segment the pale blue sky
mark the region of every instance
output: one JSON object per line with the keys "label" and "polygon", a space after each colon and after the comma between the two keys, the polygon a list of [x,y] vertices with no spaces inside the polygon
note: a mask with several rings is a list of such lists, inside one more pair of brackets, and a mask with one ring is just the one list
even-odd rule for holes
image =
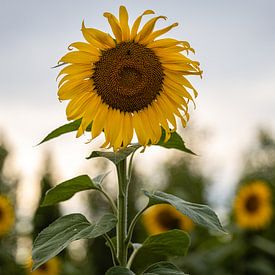
{"label": "pale blue sky", "polygon": [[[14,150],[10,166],[24,175],[26,181],[35,181],[32,177],[38,170],[41,153],[51,147],[56,153],[57,165],[60,169],[60,178],[64,178],[82,169],[84,157],[91,145],[84,145],[85,139],[74,140],[73,136],[54,142],[47,147],[34,148],[31,146],[52,129],[65,122],[65,103],[61,104],[57,101],[55,77],[58,71],[51,68],[66,51],[66,47],[72,42],[82,40],[80,29],[82,20],[85,19],[86,25],[110,31],[108,24],[102,15],[106,10],[117,14],[119,5],[124,4],[129,11],[131,22],[145,9],[153,9],[157,14],[166,15],[168,19],[165,24],[176,22],[181,25],[168,34],[182,40],[188,40],[196,50],[194,58],[200,61],[204,74],[203,80],[191,79],[199,91],[196,110],[192,113],[192,120],[200,128],[210,129],[213,133],[208,146],[203,152],[199,152],[207,171],[214,171],[213,176],[217,186],[217,192],[221,192],[233,183],[238,167],[238,153],[246,147],[252,139],[255,127],[264,125],[275,128],[275,18],[275,0],[253,0],[237,1],[213,0],[187,1],[183,0],[155,1],[113,1],[109,0],[95,1],[78,1],[0,0],[0,27],[1,41],[0,61],[0,129],[3,129]],[[165,23],[160,22],[157,26],[161,27]]]}

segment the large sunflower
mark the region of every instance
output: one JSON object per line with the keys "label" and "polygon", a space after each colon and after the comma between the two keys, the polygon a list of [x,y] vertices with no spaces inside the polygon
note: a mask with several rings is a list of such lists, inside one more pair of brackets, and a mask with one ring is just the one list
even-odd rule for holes
{"label": "large sunflower", "polygon": [[254,181],[254,182],[247,184],[240,188],[239,192],[236,196],[234,203],[234,212],[237,224],[242,228],[253,229],[260,229],[266,227],[270,223],[272,215],[271,192],[270,188],[265,182],[261,181]]}
{"label": "large sunflower", "polygon": [[93,28],[86,28],[83,22],[81,30],[86,42],[73,42],[69,47],[69,52],[58,61],[67,65],[58,74],[63,76],[59,83],[58,95],[60,100],[70,100],[66,110],[68,120],[83,119],[77,133],[77,137],[81,136],[92,122],[91,133],[93,138],[97,137],[104,130],[105,141],[102,147],[112,147],[116,150],[129,144],[133,138],[134,130],[141,145],[155,144],[159,141],[162,134],[162,127],[165,131],[167,141],[170,136],[171,129],[176,130],[177,126],[175,116],[180,117],[183,127],[189,119],[188,106],[189,100],[193,101],[193,97],[188,91],[192,91],[195,97],[197,92],[186,78],[187,75],[201,75],[199,63],[186,57],[183,53],[194,52],[188,42],[169,38],[155,40],[179,24],[175,23],[165,28],[154,31],[155,23],[166,16],[157,16],[152,18],[140,29],[141,20],[144,15],[154,14],[152,10],[147,10],[135,20],[131,29],[128,23],[128,14],[125,7],[121,6],[119,10],[119,19],[109,12],[103,13],[110,25],[115,38],[109,34]]}
{"label": "large sunflower", "polygon": [[57,275],[61,273],[61,269],[60,260],[59,261],[58,257],[54,257],[42,265],[37,268],[36,270],[32,271],[31,272],[32,261],[30,260],[27,264],[27,268],[28,270],[30,275]]}
{"label": "large sunflower", "polygon": [[0,195],[0,237],[8,233],[11,229],[14,223],[14,213],[13,208],[10,201],[4,196]]}
{"label": "large sunflower", "polygon": [[151,207],[144,212],[142,219],[145,228],[149,234],[158,234],[169,230],[176,229],[180,229],[189,232],[193,230],[194,224],[192,220],[188,217],[182,214],[169,204],[159,204]]}

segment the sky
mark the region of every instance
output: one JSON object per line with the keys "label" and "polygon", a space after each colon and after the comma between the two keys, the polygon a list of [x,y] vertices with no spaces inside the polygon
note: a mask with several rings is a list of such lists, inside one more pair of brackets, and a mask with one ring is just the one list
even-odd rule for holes
{"label": "sky", "polygon": [[[213,189],[214,198],[223,198],[232,190],[242,166],[241,154],[253,143],[257,127],[269,127],[274,134],[275,126],[275,31],[275,0],[245,0],[241,1],[209,0],[186,1],[182,0],[113,1],[109,0],[93,1],[50,0],[46,1],[32,0],[19,1],[9,0],[0,0],[0,32],[1,36],[0,53],[0,129],[11,150],[11,157],[6,168],[8,173],[15,173],[22,177],[20,194],[31,199],[37,187],[42,161],[47,152],[52,152],[58,180],[64,180],[84,172],[95,175],[92,165],[85,160],[86,156],[101,143],[97,141],[87,144],[88,136],[76,140],[72,134],[40,146],[34,147],[42,138],[52,130],[66,122],[65,112],[66,102],[60,103],[57,99],[57,88],[56,77],[59,70],[51,68],[66,51],[68,44],[77,41],[83,41],[80,30],[83,18],[87,27],[97,28],[111,32],[106,20],[102,15],[106,10],[117,15],[120,4],[125,5],[129,12],[131,22],[146,9],[152,9],[159,15],[167,15],[167,22],[158,22],[158,28],[176,22],[180,23],[178,27],[169,32],[170,37],[189,41],[196,51],[194,59],[199,60],[204,73],[202,79],[189,78],[199,91],[199,95],[196,101],[197,107],[191,114],[191,124],[193,128],[210,132],[209,139],[202,141],[204,145],[199,152],[192,145],[192,138],[188,140],[188,146],[199,154],[199,162],[212,177]],[[152,171],[158,171],[159,159],[168,157],[172,152],[154,148],[150,148],[144,156],[138,158],[137,166],[148,174]]]}

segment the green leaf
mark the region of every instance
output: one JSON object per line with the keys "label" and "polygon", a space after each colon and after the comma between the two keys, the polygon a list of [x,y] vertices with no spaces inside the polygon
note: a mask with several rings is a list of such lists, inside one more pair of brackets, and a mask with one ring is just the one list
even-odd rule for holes
{"label": "green leaf", "polygon": [[46,206],[53,205],[60,202],[70,199],[74,194],[81,191],[95,189],[99,189],[101,183],[104,178],[108,173],[107,173],[100,175],[93,179],[92,179],[87,175],[82,175],[71,179],[61,183],[47,191],[46,195],[43,202],[41,206]]}
{"label": "green leaf", "polygon": [[187,233],[181,230],[174,229],[166,232],[155,235],[149,236],[144,242],[141,247],[137,249],[131,265],[132,269],[139,274],[143,270],[152,264],[160,261],[167,260],[168,257],[175,256],[184,256],[186,253],[190,245],[190,239]]}
{"label": "green leaf", "polygon": [[40,232],[35,241],[33,247],[33,251],[32,255],[33,261],[33,270],[34,270],[50,259],[55,256],[64,249],[72,242],[76,240],[82,239],[86,239],[95,238],[108,232],[115,227],[117,221],[115,216],[112,214],[106,214],[98,221],[91,224],[83,215],[79,214],[70,214],[60,218],[55,221],[41,232]]}
{"label": "green leaf", "polygon": [[153,206],[151,205],[166,203],[171,205],[175,207],[178,211],[192,219],[196,223],[207,228],[220,231],[225,232],[217,216],[213,210],[209,206],[205,205],[188,202],[180,198],[173,195],[158,191],[151,193],[144,190],[145,195],[149,198],[149,202],[148,206]]}
{"label": "green leaf", "polygon": [[78,129],[81,123],[81,119],[78,119],[78,120],[71,122],[67,124],[63,125],[58,128],[54,130],[49,134],[39,143],[37,144],[39,145],[45,142],[60,136],[67,133],[75,131]]}
{"label": "green leaf", "polygon": [[146,275],[185,275],[185,273],[179,270],[176,266],[171,263],[167,262],[160,262],[152,265],[145,270],[143,274]]}
{"label": "green leaf", "polygon": [[87,159],[102,157],[106,158],[111,161],[116,165],[120,162],[125,159],[131,154],[141,147],[142,146],[138,144],[134,144],[134,145],[129,146],[120,150],[116,152],[111,152],[93,151],[91,154]]}
{"label": "green leaf", "polygon": [[165,138],[165,131],[162,127],[162,136],[160,140],[156,145],[158,145],[165,148],[172,149],[177,149],[181,151],[195,155],[197,155],[185,146],[185,143],[181,137],[177,132],[172,132],[171,135],[170,139],[166,142],[164,142]]}
{"label": "green leaf", "polygon": [[108,270],[105,274],[106,275],[135,275],[135,273],[134,273],[130,270],[128,268],[117,266],[118,267],[113,267]]}

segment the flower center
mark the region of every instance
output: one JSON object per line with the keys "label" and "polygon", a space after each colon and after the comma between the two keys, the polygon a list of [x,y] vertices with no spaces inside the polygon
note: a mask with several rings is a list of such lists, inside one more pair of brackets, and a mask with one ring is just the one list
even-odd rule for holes
{"label": "flower center", "polygon": [[167,210],[160,212],[157,218],[161,226],[168,230],[177,229],[181,229],[181,223],[179,218],[171,214],[170,211],[165,211]]}
{"label": "flower center", "polygon": [[247,211],[252,213],[257,211],[259,207],[260,202],[258,197],[255,195],[251,195],[246,201],[245,206],[247,210]]}
{"label": "flower center", "polygon": [[96,92],[101,96],[103,102],[115,109],[126,112],[132,112],[142,110],[153,102],[161,91],[164,74],[159,59],[152,50],[144,46],[134,42],[122,42],[114,48],[103,51],[100,60],[96,62],[93,77]]}

